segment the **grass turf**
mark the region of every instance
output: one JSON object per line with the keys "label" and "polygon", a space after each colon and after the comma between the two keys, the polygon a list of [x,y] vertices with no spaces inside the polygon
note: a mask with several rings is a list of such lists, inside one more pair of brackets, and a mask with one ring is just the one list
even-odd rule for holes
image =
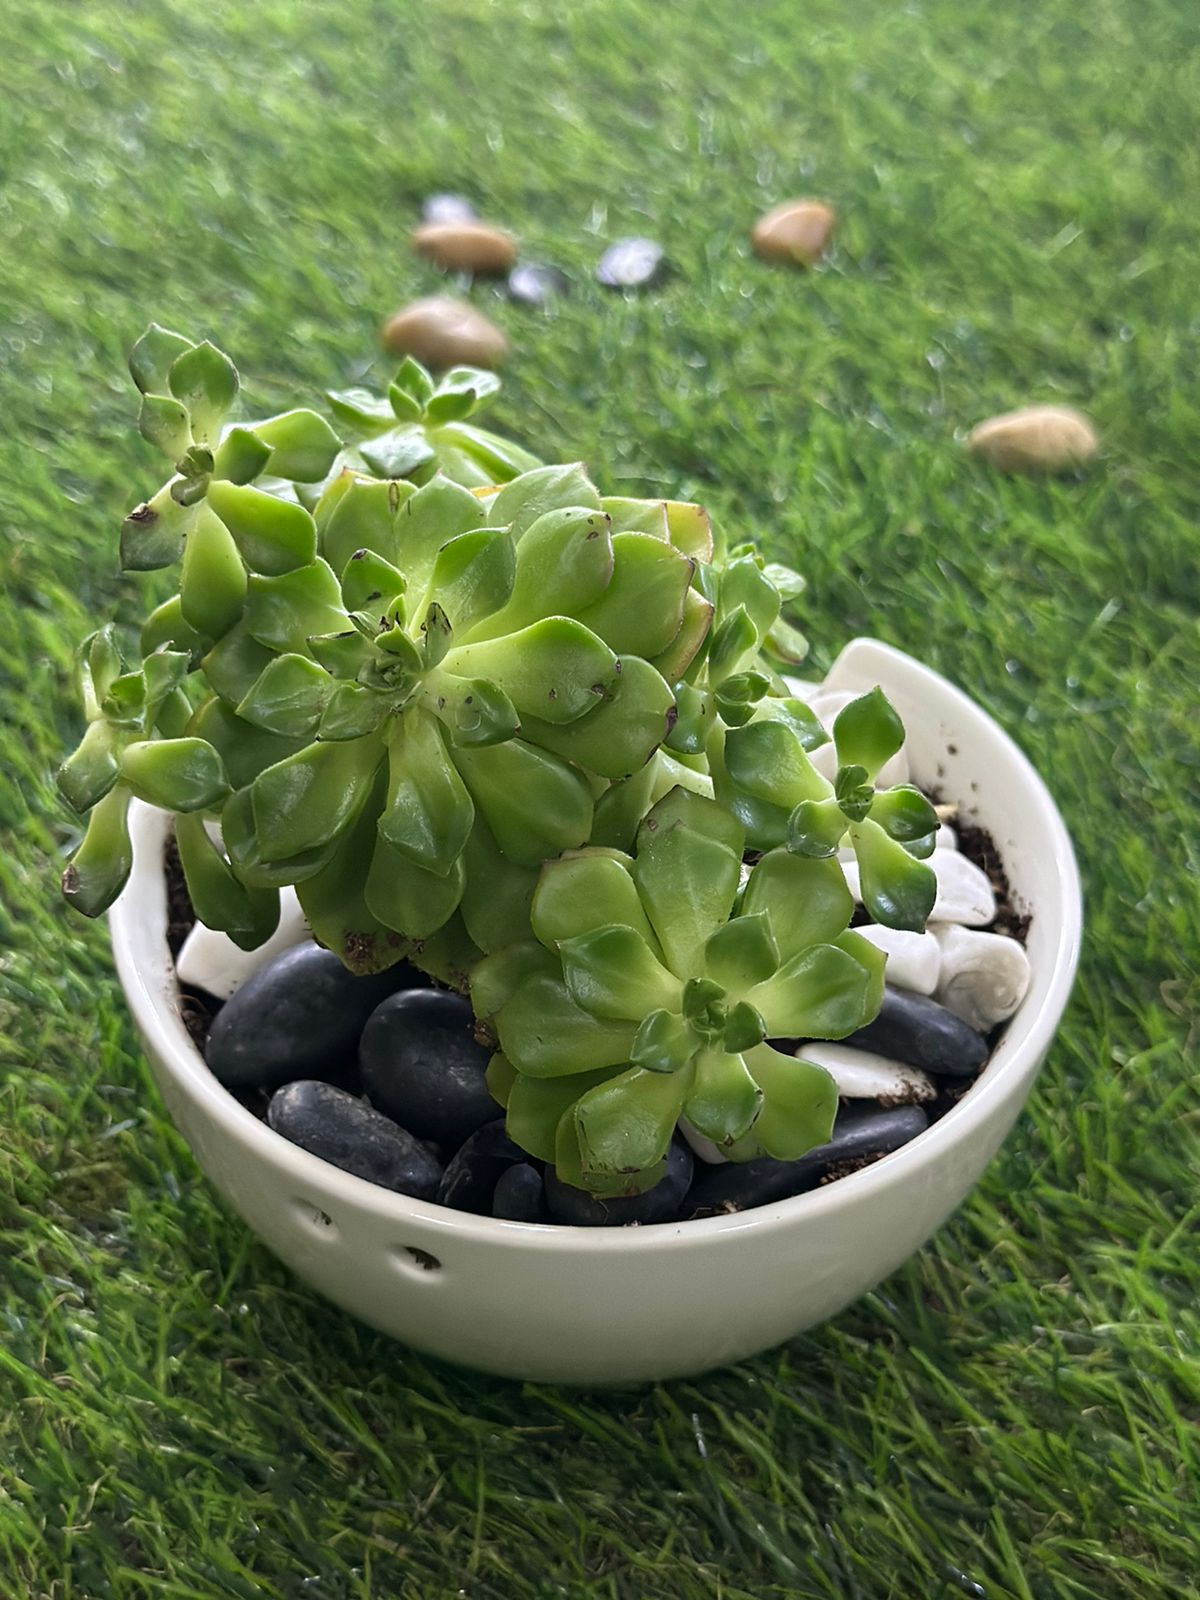
{"label": "grass turf", "polygon": [[[1196,1109],[1187,1060],[1197,1003],[1197,440],[1198,18],[1188,0],[1019,0],[1006,7],[719,1],[578,0],[572,7],[267,0],[257,6],[12,0],[0,17],[0,577],[2,970],[0,974],[0,1596],[48,1600],[307,1596],[314,1600],[776,1597],[1033,1600],[1196,1595]],[[1080,985],[1030,1110],[973,1200],[917,1260],[833,1324],[732,1372],[630,1395],[580,1395],[465,1376],[390,1344],[313,1299],[216,1202],[160,1110],[112,980],[104,932],[64,913],[53,883],[72,826],[55,799],[51,772],[77,727],[66,675],[73,640],[111,611],[133,618],[139,584],[116,573],[115,524],[156,470],[134,432],[124,353],[149,316],[226,343],[262,404],[364,373],[380,315],[435,281],[409,254],[405,235],[423,194],[465,188],[578,284],[552,316],[530,315],[476,290],[516,346],[501,420],[550,451],[586,457],[613,490],[693,494],[806,569],[817,666],[859,630],[893,639],[974,690],[1046,772],[1074,831],[1087,883],[1090,925]],[[994,410],[1035,398],[1083,403],[1104,432],[1105,458],[1079,482],[1003,481],[965,459],[956,435]],[[747,226],[769,202],[806,190],[833,198],[843,219],[832,261],[811,278],[763,267],[748,256]],[[606,296],[587,275],[604,241],[635,230],[660,237],[678,267],[670,286],[640,298]]]}

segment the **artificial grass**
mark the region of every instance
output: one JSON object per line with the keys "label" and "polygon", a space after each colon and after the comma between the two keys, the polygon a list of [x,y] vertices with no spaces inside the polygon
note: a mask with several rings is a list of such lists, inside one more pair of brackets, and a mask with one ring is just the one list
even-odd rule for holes
{"label": "artificial grass", "polygon": [[[569,7],[269,0],[255,6],[13,0],[0,14],[0,822],[0,1033],[0,1595],[41,1600],[244,1597],[690,1600],[1194,1597],[1197,1464],[1196,1108],[1191,1077],[1197,999],[1197,477],[1198,24],[1188,0],[1017,0],[1006,7],[719,1],[578,0]],[[55,799],[51,772],[78,728],[67,676],[72,643],[113,609],[132,619],[138,584],[117,575],[115,526],[157,471],[135,431],[123,355],[150,316],[227,345],[262,404],[360,377],[374,358],[377,318],[436,279],[410,257],[405,236],[424,193],[460,187],[577,279],[574,294],[546,317],[473,293],[509,331],[516,351],[498,420],[550,452],[584,456],[613,491],[692,494],[805,569],[817,667],[863,630],[913,650],[975,692],[1046,772],[1075,836],[1088,888],[1088,937],[1078,991],[1028,1114],[970,1203],[919,1258],[834,1323],[738,1370],[633,1394],[577,1395],[466,1376],[386,1342],[313,1298],[218,1204],[163,1115],[117,995],[103,931],[65,913],[53,884],[74,825]],[[1083,404],[1103,431],[1105,457],[1078,481],[1003,481],[963,457],[960,432],[994,410],[1036,398]],[[760,209],[797,191],[829,196],[842,212],[836,253],[813,277],[765,268],[748,256],[747,229]],[[663,290],[627,301],[587,278],[603,243],[631,231],[660,237],[678,268]]]}

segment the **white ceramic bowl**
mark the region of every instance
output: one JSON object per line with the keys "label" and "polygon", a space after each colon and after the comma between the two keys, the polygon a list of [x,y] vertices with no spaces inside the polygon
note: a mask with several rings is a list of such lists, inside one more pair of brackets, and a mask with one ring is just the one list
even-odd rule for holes
{"label": "white ceramic bowl", "polygon": [[168,1109],[212,1182],[267,1245],[309,1284],[363,1320],[414,1346],[459,1363],[518,1378],[589,1383],[631,1382],[695,1373],[763,1350],[833,1315],[892,1272],[923,1244],[970,1190],[1014,1123],[1055,1033],[1072,985],[1081,930],[1080,890],[1070,840],[1049,794],[1021,752],[982,710],[949,683],[894,648],[863,638],[847,646],[826,682],[861,692],[880,682],[905,720],[914,777],[938,789],[991,832],[1002,854],[1015,897],[1034,913],[1028,944],[1033,982],[981,1077],[960,1105],[911,1143],[868,1168],[811,1193],[742,1214],[639,1229],[583,1229],[529,1225],[467,1215],[392,1193],[339,1171],[279,1137],[232,1098],[211,1076],[182,1024],[166,935],[166,905],[161,860],[167,818],[143,806],[135,814],[135,864],[130,884],[110,915],[117,969]]}

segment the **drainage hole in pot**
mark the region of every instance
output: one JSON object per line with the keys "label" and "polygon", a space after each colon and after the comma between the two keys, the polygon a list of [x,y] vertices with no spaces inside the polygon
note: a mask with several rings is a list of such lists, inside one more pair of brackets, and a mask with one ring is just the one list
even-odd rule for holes
{"label": "drainage hole in pot", "polygon": [[336,1240],[339,1235],[339,1230],[333,1219],[325,1210],[306,1198],[298,1197],[292,1201],[294,1211],[298,1219],[308,1232],[326,1240]]}
{"label": "drainage hole in pot", "polygon": [[407,1271],[424,1275],[442,1271],[442,1263],[437,1257],[420,1247],[408,1246],[398,1246],[395,1251],[397,1262]]}

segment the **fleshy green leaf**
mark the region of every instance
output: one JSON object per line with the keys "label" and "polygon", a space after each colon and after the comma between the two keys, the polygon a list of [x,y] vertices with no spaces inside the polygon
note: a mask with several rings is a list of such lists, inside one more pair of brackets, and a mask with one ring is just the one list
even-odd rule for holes
{"label": "fleshy green leaf", "polygon": [[321,717],[316,736],[321,740],[334,741],[355,740],[374,732],[381,726],[391,709],[390,699],[386,693],[367,686],[343,682],[336,682]]}
{"label": "fleshy green leaf", "polygon": [[[370,434],[384,431],[394,426],[395,414],[387,399],[375,395],[367,388],[356,387],[344,390],[325,392],[325,397],[335,417],[356,431]],[[414,415],[420,415],[419,408],[414,407]]]}
{"label": "fleshy green leaf", "polygon": [[617,657],[586,626],[565,616],[550,616],[507,636],[462,646],[447,653],[443,670],[455,676],[484,679],[495,684],[511,700],[519,713],[527,713],[556,724],[570,723],[596,707],[601,695],[618,673]]}
{"label": "fleshy green leaf", "polygon": [[204,675],[211,688],[234,708],[251,690],[273,657],[272,652],[251,637],[244,617],[211,648],[202,660]]}
{"label": "fleshy green leaf", "polygon": [[320,553],[335,571],[342,572],[354,554],[364,547],[400,567],[398,520],[401,510],[415,492],[411,484],[374,480],[346,472],[331,483],[318,502],[313,515],[318,528]]}
{"label": "fleshy green leaf", "polygon": [[489,1023],[514,995],[526,979],[535,976],[552,978],[562,991],[560,965],[556,957],[531,938],[504,947],[485,957],[471,974],[470,995],[475,1016]]}
{"label": "fleshy green leaf", "polygon": [[875,795],[869,811],[870,819],[881,825],[889,836],[907,846],[936,834],[938,823],[937,814],[932,804],[920,790],[910,785],[898,785]]}
{"label": "fleshy green leaf", "polygon": [[226,431],[214,455],[213,479],[241,485],[250,482],[263,472],[271,458],[271,449],[255,432],[244,426],[235,426]]}
{"label": "fleshy green leaf", "polygon": [[437,554],[429,590],[446,612],[458,637],[464,637],[476,623],[505,606],[512,592],[516,569],[516,551],[508,531],[501,528],[478,528],[446,541]]}
{"label": "fleshy green leaf", "polygon": [[247,576],[235,542],[221,519],[204,504],[197,509],[188,531],[184,551],[180,590],[182,616],[200,633],[219,640],[241,617],[247,594]]}
{"label": "fleshy green leaf", "polygon": [[843,766],[857,765],[864,768],[869,779],[874,780],[882,766],[900,749],[904,741],[904,725],[879,686],[848,704],[837,716],[833,731],[839,764]]}
{"label": "fleshy green leaf", "polygon": [[436,670],[428,675],[423,696],[425,704],[446,726],[456,747],[466,749],[486,747],[506,742],[520,732],[520,721],[511,701],[496,685],[485,680],[457,678]]}
{"label": "fleshy green leaf", "polygon": [[396,553],[382,551],[406,574],[414,604],[414,614],[419,614],[441,548],[448,540],[484,524],[484,513],[479,501],[467,490],[440,476],[411,495],[401,506],[396,517]]}
{"label": "fleshy green leaf", "polygon": [[387,433],[377,435],[359,446],[358,451],[365,463],[382,478],[421,481],[436,468],[437,456],[422,427],[414,425],[395,427]]}
{"label": "fleshy green leaf", "polygon": [[120,770],[122,780],[136,797],[161,808],[183,813],[214,808],[225,798],[230,788],[220,756],[204,739],[193,737],[132,742],[121,755]]}
{"label": "fleshy green leaf", "polygon": [[249,692],[237,707],[237,715],[258,727],[274,733],[290,737],[313,736],[334,687],[334,681],[326,671],[311,659],[294,653],[287,653],[271,659]]}
{"label": "fleshy green leaf", "polygon": [[144,656],[164,646],[188,655],[190,666],[194,669],[212,642],[190,625],[183,616],[180,598],[177,594],[155,609],[143,625],[138,643]]}
{"label": "fleshy green leaf", "polygon": [[522,731],[529,740],[605,778],[621,779],[645,765],[666,736],[674,703],[670,689],[654,668],[636,656],[618,657],[619,672],[594,707],[578,720],[559,726],[523,712]]}
{"label": "fleshy green leaf", "polygon": [[[625,533],[612,536],[612,579],[592,605],[565,605],[560,608],[576,616],[616,651],[650,658],[667,649],[678,634],[683,618],[684,605],[695,564],[670,545],[645,533]],[[549,595],[558,606],[557,595],[551,590]]]}
{"label": "fleshy green leaf", "polygon": [[278,576],[315,563],[318,536],[313,518],[303,507],[253,487],[215,480],[209,487],[208,504],[228,528],[246,565],[252,572],[268,576]]}
{"label": "fleshy green leaf", "polygon": [[57,771],[57,784],[60,792],[71,806],[80,813],[87,812],[112,789],[118,777],[121,734],[110,722],[100,719],[89,724],[79,745]]}
{"label": "fleshy green leaf", "polygon": [[537,467],[508,482],[499,492],[489,507],[489,518],[495,525],[509,527],[514,542],[519,542],[527,530],[546,513],[571,508],[601,509],[601,500],[581,462]]}
{"label": "fleshy green leaf", "polygon": [[194,348],[192,341],[181,335],[152,322],[132,348],[129,358],[129,370],[138,389],[142,394],[165,394],[168,386],[168,374],[173,364],[182,354]]}
{"label": "fleshy green leaf", "polygon": [[665,1008],[648,1013],[638,1028],[630,1054],[632,1064],[655,1072],[674,1072],[686,1065],[693,1057],[697,1048],[697,1037],[680,1015]]}
{"label": "fleshy green leaf", "polygon": [[182,507],[172,496],[168,484],[158,491],[151,500],[140,505],[127,515],[121,525],[119,550],[121,568],[126,571],[154,570],[171,565],[178,559],[184,546],[184,539],[195,518],[195,509]]}
{"label": "fleshy green leaf", "polygon": [[850,836],[860,868],[860,881],[863,903],[873,920],[885,926],[919,932],[924,929],[937,897],[937,878],[931,867],[917,860],[897,841],[889,837],[877,822],[869,820],[851,825]]}
{"label": "fleshy green leaf", "polygon": [[641,899],[672,971],[684,978],[698,972],[704,943],[717,926],[727,920],[738,890],[742,853],[742,831],[735,819],[713,802],[676,787],[649,814],[639,830],[635,877]]}
{"label": "fleshy green leaf", "polygon": [[749,1071],[740,1053],[708,1048],[697,1056],[692,1087],[683,1105],[683,1113],[696,1131],[726,1149],[750,1130],[759,1114],[763,1099],[763,1092]]}
{"label": "fleshy green leaf", "polygon": [[[508,1137],[536,1159],[551,1162],[555,1159],[556,1131],[562,1118],[582,1095],[592,1088],[613,1078],[621,1068],[607,1067],[596,1071],[576,1073],[568,1077],[538,1078],[522,1075],[513,1076],[506,1098],[506,1130]],[[493,1061],[503,1061],[511,1073],[511,1066],[503,1056],[496,1056]],[[489,1089],[492,1085],[492,1070],[489,1066]]]}
{"label": "fleshy green leaf", "polygon": [[575,1001],[595,1016],[612,1020],[639,1020],[655,1009],[678,1009],[681,991],[678,979],[659,962],[646,939],[630,927],[610,925],[559,942],[565,982]]}
{"label": "fleshy green leaf", "polygon": [[232,362],[210,342],[206,341],[181,353],[170,366],[167,376],[170,393],[187,407],[190,416],[192,433],[197,442],[215,447],[222,423],[237,395],[239,384],[238,374]]}
{"label": "fleshy green leaf", "polygon": [[753,622],[745,610],[739,607],[719,623],[712,633],[708,654],[709,683],[718,684],[725,678],[740,671],[757,647],[759,637]]}
{"label": "fleshy green leaf", "polygon": [[124,887],[132,867],[132,848],[128,829],[127,814],[130,795],[125,785],[117,784],[93,806],[84,838],[63,874],[62,892],[69,904],[87,917],[98,917],[108,909]]}
{"label": "fleshy green leaf", "polygon": [[[522,1074],[538,1078],[567,1076],[628,1063],[636,1031],[633,1023],[609,1021],[595,1016],[578,1005],[560,978],[535,972],[523,979],[509,999],[495,1012],[495,1028],[503,1052]],[[477,1005],[481,999],[477,987],[472,991]]]}
{"label": "fleshy green leaf", "polygon": [[731,781],[740,791],[791,812],[803,800],[822,801],[832,793],[832,788],[813,766],[793,729],[782,721],[765,718],[728,731],[724,745],[724,765]]}
{"label": "fleshy green leaf", "polygon": [[534,868],[521,866],[511,861],[500,852],[482,819],[476,816],[464,850],[466,881],[459,911],[469,935],[482,951],[491,953],[530,939],[530,909],[538,875]]}
{"label": "fleshy green leaf", "polygon": [[652,1172],[664,1158],[690,1086],[690,1071],[666,1074],[634,1068],[587,1091],[576,1103],[570,1115],[578,1141],[582,1173],[587,1186],[594,1192],[620,1192],[640,1174]]}
{"label": "fleshy green leaf", "polygon": [[689,589],[685,597],[680,627],[675,637],[665,650],[652,658],[652,663],[668,683],[674,683],[697,669],[703,659],[702,652],[707,640],[714,612],[711,604],[694,589]]}
{"label": "fleshy green leaf", "polygon": [[214,695],[209,697],[195,710],[183,731],[188,735],[206,740],[219,752],[230,782],[238,790],[250,784],[260,772],[293,754],[308,741],[306,736],[299,738],[268,732],[237,716],[226,702]]}
{"label": "fleshy green leaf", "polygon": [[531,920],[534,933],[548,948],[556,948],[558,943],[612,924],[625,925],[641,935],[653,951],[657,943],[641,906],[632,875],[632,860],[620,853],[593,847],[550,862],[542,869],[532,901]]}
{"label": "fleshy green leaf", "polygon": [[767,914],[751,912],[734,918],[716,929],[705,944],[704,961],[706,973],[731,995],[741,996],[755,985],[768,979],[779,965],[780,955]]}
{"label": "fleshy green leaf", "polygon": [[193,442],[187,409],[179,401],[160,394],[145,394],[139,407],[138,425],[140,434],[171,461],[176,462],[191,446]]}
{"label": "fleshy green leaf", "polygon": [[350,824],[369,792],[383,753],[380,739],[372,737],[349,742],[314,743],[259,774],[252,786],[254,820],[262,859],[269,862],[295,856],[325,845]]}
{"label": "fleshy green leaf", "polygon": [[578,772],[555,757],[517,738],[483,748],[455,748],[451,755],[500,849],[519,865],[534,866],[586,843],[591,829],[593,809],[590,788]]}
{"label": "fleshy green leaf", "polygon": [[516,548],[516,570],[507,604],[480,619],[466,636],[465,641],[493,640],[546,618],[548,613],[572,616],[585,610],[603,592],[613,573],[613,547],[607,515],[587,507],[569,507],[544,513],[524,534]]}
{"label": "fleshy green leaf", "polygon": [[815,859],[829,858],[835,855],[846,831],[847,819],[836,797],[819,800],[802,800],[788,818],[786,844],[789,851],[797,855]]}
{"label": "fleshy green leaf", "polygon": [[279,917],[279,899],[277,889],[249,889],[237,879],[229,863],[210,837],[201,815],[194,813],[176,818],[175,837],[190,899],[198,918],[205,926],[225,933],[244,949],[256,949],[276,930]]}
{"label": "fleshy green leaf", "polygon": [[419,710],[408,713],[392,730],[388,748],[389,784],[385,806],[379,821],[379,834],[398,852],[427,871],[444,876],[462,854],[476,814],[469,793],[447,753],[441,731],[430,714]]}
{"label": "fleshy green leaf", "polygon": [[301,408],[283,413],[254,424],[254,434],[271,449],[271,472],[273,476],[301,482],[320,482],[329,471],[340,449],[340,441],[328,423],[313,410]]}
{"label": "fleshy green leaf", "polygon": [[384,838],[378,838],[365,888],[366,905],[384,924],[411,941],[421,940],[435,933],[455,912],[461,899],[465,880],[465,869],[461,858],[455,859],[445,874],[429,872],[395,849]]}
{"label": "fleshy green leaf", "polygon": [[847,1036],[868,1021],[871,975],[849,952],[829,943],[811,946],[785,963],[774,976],[746,993],[745,998],[761,1014],[771,1037],[836,1039]]}
{"label": "fleshy green leaf", "polygon": [[767,1032],[765,1021],[757,1011],[745,1001],[740,1001],[729,1010],[724,1028],[723,1043],[726,1052],[738,1054],[762,1042]]}
{"label": "fleshy green leaf", "polygon": [[776,850],[764,855],[752,870],[744,891],[741,908],[742,915],[763,914],[768,919],[776,944],[785,958],[794,957],[810,945],[831,943],[850,925],[854,902],[841,867],[837,860],[813,860]]}
{"label": "fleshy green leaf", "polygon": [[837,1089],[829,1074],[815,1065],[778,1052],[765,1043],[743,1054],[745,1064],[764,1095],[762,1106],[752,1128],[729,1152],[739,1162],[766,1155],[778,1160],[797,1160],[811,1149],[829,1142],[838,1101]]}
{"label": "fleshy green leaf", "polygon": [[279,652],[309,653],[308,641],[311,636],[337,632],[345,627],[347,618],[342,608],[340,587],[333,572],[326,562],[319,559],[276,576],[251,574],[246,595],[245,616],[248,633],[262,645]]}

